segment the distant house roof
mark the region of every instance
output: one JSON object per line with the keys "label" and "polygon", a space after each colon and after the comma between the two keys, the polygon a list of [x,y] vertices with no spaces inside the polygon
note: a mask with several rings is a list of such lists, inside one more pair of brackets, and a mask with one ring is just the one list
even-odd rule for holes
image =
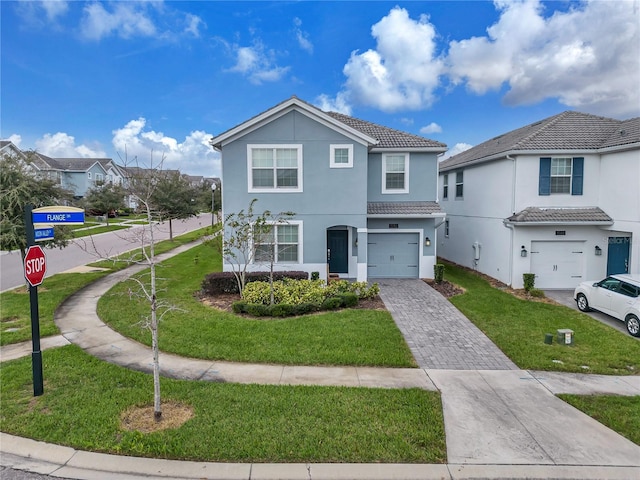
{"label": "distant house roof", "polygon": [[411,216],[421,216],[439,214],[444,216],[444,213],[437,202],[424,201],[422,202],[369,202],[367,205],[367,212],[368,216],[396,216],[400,215]]}
{"label": "distant house roof", "polygon": [[620,146],[640,142],[640,117],[624,121],[571,111],[566,111],[556,115],[495,137],[440,163],[440,170],[444,171],[469,164],[500,158],[511,152],[526,151],[560,151],[564,150],[587,151]]}
{"label": "distant house roof", "polygon": [[565,225],[580,224],[603,225],[610,225],[614,223],[613,219],[598,207],[582,208],[555,208],[527,207],[527,208],[513,215],[505,220],[505,223],[517,225],[535,225],[546,224]]}
{"label": "distant house roof", "polygon": [[220,149],[224,143],[232,140],[238,136],[294,109],[301,111],[315,118],[322,123],[335,129],[341,130],[344,134],[361,142],[372,148],[382,148],[427,149],[438,152],[446,151],[446,145],[429,139],[372,123],[335,112],[326,112],[294,96],[236,126],[214,137],[210,142],[213,147]]}

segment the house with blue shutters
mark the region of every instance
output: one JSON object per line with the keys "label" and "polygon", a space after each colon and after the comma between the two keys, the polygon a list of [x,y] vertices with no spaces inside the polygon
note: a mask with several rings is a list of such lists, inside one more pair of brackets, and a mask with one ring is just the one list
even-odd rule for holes
{"label": "house with blue shutters", "polygon": [[439,169],[440,203],[447,216],[443,234],[439,236],[438,253],[444,258],[486,274],[516,288],[523,288],[523,273],[535,273],[535,287],[550,289],[572,289],[581,281],[596,280],[613,273],[640,273],[640,117],[624,121],[571,111],[567,111],[493,138],[442,162]]}
{"label": "house with blue shutters", "polygon": [[[432,278],[436,255],[436,229],[444,222],[444,214],[437,202],[437,157],[447,150],[442,143],[334,112],[325,112],[297,98],[293,97],[212,138],[211,144],[222,156],[222,208],[224,216],[246,210],[253,199],[257,199],[254,211],[295,212],[293,217],[275,227],[266,247],[262,238],[259,248],[268,248],[273,254],[276,269],[318,272],[323,279],[330,274],[361,281],[383,277]],[[270,266],[257,262],[247,266],[249,270],[263,270]],[[232,265],[224,263],[224,271],[231,271]]]}

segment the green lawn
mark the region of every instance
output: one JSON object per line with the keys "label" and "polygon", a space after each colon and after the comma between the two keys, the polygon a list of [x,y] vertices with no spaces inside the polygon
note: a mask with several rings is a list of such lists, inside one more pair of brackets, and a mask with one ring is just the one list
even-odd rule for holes
{"label": "green lawn", "polygon": [[[519,299],[509,293],[493,287],[486,281],[474,273],[450,264],[446,264],[445,279],[466,289],[466,293],[450,298],[451,302],[472,321],[510,358],[522,369],[528,369],[623,375],[640,375],[640,342],[600,322],[585,314],[564,306]],[[567,328],[574,331],[574,346],[563,346],[556,343],[549,345],[544,343],[545,333],[552,333],[555,338],[556,329]]]}
{"label": "green lawn", "polygon": [[0,429],[4,432],[85,450],[136,456],[226,462],[359,462],[446,463],[445,438],[439,393],[415,389],[404,390],[328,387],[244,385],[161,379],[163,402],[180,402],[193,408],[195,416],[180,427],[147,434],[120,429],[120,414],[131,407],[152,403],[153,382],[151,376],[99,361],[72,345],[43,352],[44,396],[33,397],[30,357],[3,363],[0,372]]}
{"label": "green lawn", "polygon": [[[361,365],[399,367],[415,367],[415,362],[402,336],[388,312],[354,309],[283,319],[248,319],[203,305],[195,296],[205,275],[221,269],[221,259],[216,249],[203,244],[164,262],[158,270],[160,299],[169,302],[183,311],[169,313],[160,324],[159,344],[162,351],[190,357],[216,360],[303,365]],[[142,302],[128,300],[128,289],[135,285],[130,281],[117,285],[99,300],[98,315],[110,326],[124,335],[148,345],[151,341],[149,332],[140,328],[138,322],[148,313],[149,307]]]}
{"label": "green lawn", "polygon": [[640,445],[640,396],[633,396],[629,397],[625,396],[601,395],[586,396],[562,394],[558,397],[577,408],[601,423],[624,436],[636,444]]}

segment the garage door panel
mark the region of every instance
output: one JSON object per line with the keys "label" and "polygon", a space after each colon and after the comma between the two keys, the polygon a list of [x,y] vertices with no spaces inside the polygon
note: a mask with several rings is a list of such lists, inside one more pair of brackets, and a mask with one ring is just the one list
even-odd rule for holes
{"label": "garage door panel", "polygon": [[388,234],[369,234],[368,245],[368,276],[375,278],[395,277],[398,278],[417,278],[419,273],[419,237],[417,233],[390,233]]}
{"label": "garage door panel", "polygon": [[531,243],[531,271],[536,275],[535,284],[536,288],[574,288],[583,280],[584,242],[546,242],[540,241]]}

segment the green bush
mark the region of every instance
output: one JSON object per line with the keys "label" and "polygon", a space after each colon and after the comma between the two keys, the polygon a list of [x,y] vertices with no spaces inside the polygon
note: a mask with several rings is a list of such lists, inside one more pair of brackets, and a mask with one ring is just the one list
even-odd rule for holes
{"label": "green bush", "polygon": [[350,282],[346,280],[339,280],[333,281],[326,287],[326,297],[330,297],[345,293],[353,293],[357,295],[359,299],[363,299],[375,297],[379,292],[379,285],[376,283],[370,285],[366,282]]}
{"label": "green bush", "polygon": [[435,283],[439,284],[440,282],[441,284],[444,279],[445,264],[435,264],[434,267],[434,279]]}
{"label": "green bush", "polygon": [[341,305],[341,299],[338,297],[329,297],[324,300],[321,305],[321,309],[324,310],[333,310],[338,309]]}
{"label": "green bush", "polygon": [[292,314],[295,315],[302,315],[317,311],[320,309],[320,305],[312,303],[302,303],[302,304],[291,306],[293,307]]}
{"label": "green bush", "polygon": [[344,293],[337,296],[340,299],[342,308],[343,307],[348,308],[356,306],[358,303],[358,297],[355,293],[347,292],[349,293]]}
{"label": "green bush", "polygon": [[535,280],[535,274],[531,273],[525,273],[524,272],[523,277],[524,288],[526,292],[530,292],[530,290],[534,288]]}
{"label": "green bush", "polygon": [[281,303],[283,304],[277,304],[271,305],[267,307],[269,316],[274,317],[285,317],[293,315],[294,306],[287,304]]}
{"label": "green bush", "polygon": [[311,272],[311,280],[319,280],[319,272],[317,271],[313,271],[315,272]]}
{"label": "green bush", "polygon": [[533,297],[540,298],[544,298],[545,296],[544,292],[542,290],[535,288],[531,288],[528,292],[529,295]]}
{"label": "green bush", "polygon": [[247,302],[243,300],[239,300],[241,301],[237,301],[232,304],[232,311],[237,314],[244,313],[246,310]]}

